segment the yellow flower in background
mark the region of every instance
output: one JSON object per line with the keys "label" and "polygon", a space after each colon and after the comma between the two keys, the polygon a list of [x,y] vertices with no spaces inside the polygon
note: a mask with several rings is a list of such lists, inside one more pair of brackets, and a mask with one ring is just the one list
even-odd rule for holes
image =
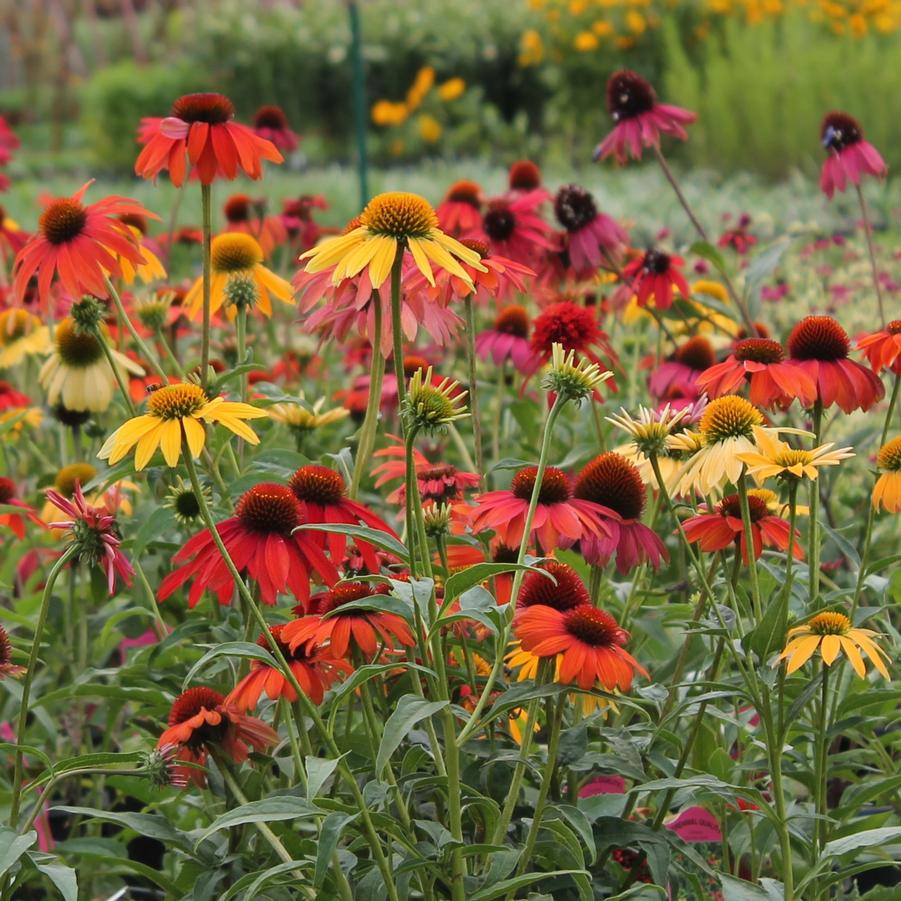
{"label": "yellow flower in background", "polygon": [[614,27],[608,20],[598,20],[592,23],[591,30],[599,37],[608,37],[614,33]]}
{"label": "yellow flower in background", "polygon": [[344,407],[338,407],[323,411],[322,409],[325,403],[325,398],[321,397],[309,408],[303,404],[303,399],[299,397],[296,403],[283,402],[271,405],[267,411],[270,418],[286,425],[290,428],[299,432],[311,432],[328,425],[346,419],[350,414],[350,410]]}
{"label": "yellow flower in background", "polygon": [[417,108],[431,89],[435,80],[435,69],[429,66],[424,66],[418,71],[412,84],[407,93],[406,100],[407,106],[411,111]]}
{"label": "yellow flower in background", "polygon": [[580,52],[589,52],[598,48],[600,42],[596,36],[591,31],[583,31],[576,35],[574,42],[575,49]]}
{"label": "yellow flower in background", "polygon": [[881,508],[887,512],[896,513],[901,512],[901,435],[887,442],[880,450],[877,456],[877,466],[881,473],[874,487],[872,497],[872,505],[877,511]]}
{"label": "yellow flower in background", "polygon": [[788,659],[786,673],[791,674],[802,666],[819,650],[824,665],[831,666],[841,652],[845,654],[858,676],[865,678],[866,669],[861,653],[865,654],[883,677],[890,678],[885,662],[889,657],[872,639],[878,634],[871,629],[853,628],[850,619],[842,613],[827,611],[815,615],[805,624],[788,630],[788,643],[776,662]]}
{"label": "yellow flower in background", "polygon": [[409,117],[409,111],[405,103],[399,102],[394,102],[386,100],[379,100],[373,106],[371,112],[371,117],[374,124],[381,127],[388,127],[402,124]]}
{"label": "yellow flower in background", "polygon": [[418,124],[419,134],[426,143],[433,144],[439,141],[443,133],[443,129],[441,125],[435,117],[429,114],[423,114],[419,117]]}
{"label": "yellow flower in background", "polygon": [[466,82],[461,77],[454,77],[447,80],[437,87],[437,92],[440,99],[445,102],[450,102],[460,97],[466,91]]}
{"label": "yellow flower in background", "polygon": [[767,478],[776,477],[813,480],[817,478],[819,466],[837,465],[843,460],[855,456],[850,447],[833,449],[835,444],[829,443],[809,450],[792,447],[764,428],[754,427],[754,441],[757,446],[756,451],[738,453],[736,457],[747,465],[749,473],[759,485]]}
{"label": "yellow flower in background", "polygon": [[136,227],[132,225],[127,225],[140,249],[145,262],[136,266],[128,259],[111,251],[119,264],[122,273],[122,277],[126,284],[132,285],[137,277],[145,284],[158,279],[165,279],[167,273],[160,260],[141,242],[142,232]]}
{"label": "yellow flower in background", "polygon": [[98,454],[99,459],[107,459],[112,466],[135,448],[135,470],[142,470],[160,447],[168,467],[175,467],[180,459],[184,439],[192,456],[196,459],[204,448],[206,435],[203,423],[220,424],[251,444],[259,444],[259,437],[243,420],[268,417],[265,411],[244,403],[226,401],[221,396],[209,400],[201,387],[192,383],[178,383],[164,386],[151,393],[147,401],[147,413],[128,420],[109,436]]}
{"label": "yellow flower in background", "polygon": [[21,308],[14,308],[0,312],[0,369],[5,369],[17,365],[27,356],[45,353],[50,349],[49,329],[38,317]]}
{"label": "yellow flower in background", "polygon": [[629,10],[626,15],[625,20],[626,26],[634,35],[641,35],[647,30],[647,22],[641,14],[633,10]]}
{"label": "yellow flower in background", "polygon": [[542,62],[544,55],[544,49],[541,36],[537,30],[529,29],[522,34],[520,41],[520,52],[518,58],[518,62],[520,66],[525,67],[536,65]]}

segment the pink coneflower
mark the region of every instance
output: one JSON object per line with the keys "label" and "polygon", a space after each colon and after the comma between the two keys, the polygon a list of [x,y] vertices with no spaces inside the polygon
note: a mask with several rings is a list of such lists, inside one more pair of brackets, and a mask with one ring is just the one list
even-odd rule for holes
{"label": "pink coneflower", "polygon": [[629,282],[637,297],[638,306],[646,307],[651,299],[658,310],[666,310],[672,306],[675,288],[683,298],[690,298],[690,288],[680,269],[684,262],[682,258],[652,248],[638,259],[632,261],[623,269],[623,276]]}
{"label": "pink coneflower", "polygon": [[463,180],[454,183],[448,190],[443,200],[436,209],[440,226],[443,231],[456,237],[476,230],[480,227],[482,216],[482,194],[480,186],[475,181]]}
{"label": "pink coneflower", "polygon": [[881,381],[871,370],[848,358],[850,340],[844,328],[830,316],[808,316],[796,325],[788,337],[787,346],[792,363],[800,368],[816,383],[818,398],[825,409],[836,403],[846,414],[856,409],[868,410],[884,397],[885,390]]}
{"label": "pink coneflower", "polygon": [[573,496],[595,503],[610,513],[605,520],[611,535],[606,538],[588,534],[580,543],[579,550],[586,561],[594,565],[605,566],[615,553],[617,573],[624,575],[639,564],[647,562],[656,570],[668,556],[665,546],[656,533],[639,521],[646,502],[645,488],[639,469],[623,456],[615,452],[606,452],[591,460],[576,477]]}
{"label": "pink coneflower", "polygon": [[545,199],[541,191],[530,191],[514,198],[496,198],[489,201],[481,222],[481,235],[469,235],[488,242],[491,252],[528,266],[544,251],[556,249],[553,241],[550,227],[537,210]]}
{"label": "pink coneflower", "polygon": [[586,277],[598,269],[606,257],[616,257],[628,240],[628,234],[613,218],[599,212],[594,199],[590,192],[575,184],[568,184],[559,189],[554,201],[554,209],[557,220],[566,229],[566,247],[571,265],[579,277]]}
{"label": "pink coneflower", "polygon": [[253,118],[253,131],[259,137],[268,141],[280,151],[289,153],[296,150],[301,139],[299,135],[291,129],[287,117],[281,107],[274,105],[264,105],[257,110]]}
{"label": "pink coneflower", "polygon": [[509,305],[499,312],[491,329],[480,332],[475,339],[476,353],[483,359],[491,358],[498,367],[510,360],[519,371],[528,371],[533,355],[529,339],[530,321],[526,308],[519,305]]}
{"label": "pink coneflower", "polygon": [[525,193],[534,192],[539,192],[543,200],[551,200],[551,195],[543,185],[542,173],[538,165],[529,159],[522,159],[511,164],[508,173],[508,196],[515,197]]}
{"label": "pink coneflower", "polygon": [[147,140],[135,163],[135,173],[146,179],[155,178],[161,171],[168,170],[172,183],[178,187],[183,183],[189,162],[203,184],[210,184],[219,176],[233,181],[240,169],[253,179],[261,178],[263,160],[279,163],[284,159],[272,142],[257,136],[251,128],[233,121],[235,110],[230,100],[223,95],[214,93],[199,93],[182,96],[173,104],[170,116],[159,120],[144,120],[139,137]]}
{"label": "pink coneflower", "polygon": [[745,338],[736,342],[732,354],[724,361],[711,366],[696,378],[696,388],[712,398],[734,393],[747,381],[750,387],[749,398],[754,405],[769,408],[779,404],[787,407],[796,397],[803,407],[810,407],[816,399],[817,391],[816,383],[807,371],[786,360],[783,348],[778,342],[765,338]]}
{"label": "pink coneflower", "polygon": [[830,200],[836,191],[845,192],[848,182],[857,186],[864,174],[883,178],[887,173],[887,166],[876,148],[864,139],[862,127],[852,116],[842,112],[831,112],[824,118],[821,128],[821,141],[828,155],[821,169],[820,188]]}
{"label": "pink coneflower", "polygon": [[72,544],[77,548],[76,557],[91,566],[100,565],[105,571],[110,595],[114,594],[117,575],[127,586],[131,584],[134,569],[120,549],[121,541],[115,516],[108,512],[106,508],[97,508],[87,503],[82,492],[80,482],[76,480],[71,500],[54,489],[47,489],[45,497],[71,519],[49,523],[50,528],[69,530]]}
{"label": "pink coneflower", "polygon": [[[561,547],[568,547],[587,536],[594,535],[600,538],[609,538],[611,532],[604,518],[604,510],[593,502],[573,497],[572,485],[564,472],[554,467],[548,467],[542,479],[537,506],[529,539],[545,552]],[[520,545],[523,537],[528,507],[537,475],[537,467],[531,466],[517,471],[509,489],[488,492],[475,498],[476,507],[470,515],[470,524],[474,533],[492,529],[504,545],[515,547]]]}
{"label": "pink coneflower", "polygon": [[757,245],[757,237],[750,232],[751,217],[746,213],[741,215],[736,228],[726,230],[717,241],[717,245],[721,247],[730,247],[740,255],[746,255],[752,246]]}
{"label": "pink coneflower", "polygon": [[651,375],[649,382],[650,391],[657,399],[692,398],[698,396],[697,380],[702,373],[714,365],[716,358],[713,346],[706,337],[696,336],[682,343],[670,357],[655,368]]}
{"label": "pink coneflower", "polygon": [[641,159],[643,147],[659,147],[661,132],[685,141],[687,135],[684,126],[695,121],[697,114],[676,106],[658,103],[654,88],[638,74],[629,70],[619,70],[611,75],[607,82],[606,93],[608,111],[615,124],[613,130],[596,148],[593,155],[594,160],[606,158],[612,154],[620,164],[625,163],[629,154],[634,160]]}

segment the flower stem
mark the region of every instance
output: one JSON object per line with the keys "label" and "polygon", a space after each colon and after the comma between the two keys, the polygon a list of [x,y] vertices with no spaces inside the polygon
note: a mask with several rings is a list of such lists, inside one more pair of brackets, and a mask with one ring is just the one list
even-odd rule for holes
{"label": "flower stem", "polygon": [[485,490],[485,475],[482,430],[479,410],[475,345],[475,326],[472,294],[467,294],[464,299],[466,348],[468,367],[469,391],[469,403],[473,428],[473,437],[475,449],[475,458],[476,470],[480,479],[480,492]]}
{"label": "flower stem", "polygon": [[[49,611],[50,602],[54,586],[60,573],[68,562],[75,556],[76,548],[74,544],[69,546],[53,566],[47,578],[43,591],[27,667],[23,679],[19,715],[16,730],[16,744],[21,746],[24,742],[29,706],[30,693],[36,671],[39,653]],[[21,802],[24,754],[20,747],[15,754],[12,794],[8,823],[12,829],[16,827]]]}
{"label": "flower stem", "polygon": [[739,479],[738,487],[744,538],[744,550],[746,555],[751,585],[751,594],[756,624],[760,624],[762,620],[762,604],[761,600],[752,523],[751,519],[745,471],[746,467],[743,467],[743,471]]}
{"label": "flower stem", "polygon": [[378,291],[373,291],[370,299],[374,312],[374,332],[371,342],[372,354],[370,366],[370,381],[366,412],[359,436],[349,497],[357,499],[361,483],[370,461],[375,442],[380,410],[383,379],[385,368],[385,361],[381,349],[382,327],[382,318],[381,299]]}
{"label": "flower stem", "polygon": [[[808,603],[813,604],[819,592],[820,576],[820,534],[818,517],[820,504],[820,488],[818,480],[811,480],[810,499],[808,564],[809,574],[809,592]],[[813,429],[815,436],[814,443],[816,447],[820,444],[821,436],[823,410],[822,401],[817,398],[813,410]]]}
{"label": "flower stem", "polygon": [[403,357],[403,344],[401,298],[401,276],[404,250],[401,246],[397,252],[391,271],[391,305],[392,327],[393,357],[394,370],[397,383],[397,393],[398,409],[402,411],[406,392],[404,362]]}
{"label": "flower stem", "polygon": [[855,188],[861,210],[872,277],[877,300],[880,319],[882,326],[886,325],[886,320],[881,285],[879,280],[878,269],[876,261],[871,224],[868,209],[860,183],[855,183]]}
{"label": "flower stem", "polygon": [[200,372],[201,384],[205,390],[207,385],[210,350],[211,300],[211,246],[212,230],[211,185],[201,183],[202,224],[202,292],[203,296],[202,323],[201,366]]}
{"label": "flower stem", "polygon": [[104,355],[112,371],[118,386],[129,412],[129,414],[132,418],[136,416],[136,410],[125,382],[123,373],[112,356],[111,351],[106,342],[102,334],[97,331],[94,336],[101,348]]}
{"label": "flower stem", "polygon": [[166,383],[168,378],[157,360],[156,354],[152,351],[134,327],[125,309],[120,296],[112,282],[108,277],[104,277],[105,284],[121,321],[129,332],[142,356],[160,378]]}
{"label": "flower stem", "polygon": [[[829,741],[828,735],[829,668],[823,659],[820,703],[818,713],[818,720],[815,731],[815,759],[814,763],[815,789],[815,861],[820,858],[828,838],[827,806],[827,774]],[[819,891],[814,896],[819,898]]]}

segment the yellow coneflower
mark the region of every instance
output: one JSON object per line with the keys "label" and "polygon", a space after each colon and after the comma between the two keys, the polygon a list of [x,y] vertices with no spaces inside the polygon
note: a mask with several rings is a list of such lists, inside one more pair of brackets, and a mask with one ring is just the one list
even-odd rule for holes
{"label": "yellow coneflower", "polygon": [[858,676],[865,677],[866,669],[861,653],[865,654],[883,677],[890,678],[884,659],[888,661],[888,655],[871,639],[878,634],[872,630],[852,627],[850,619],[843,613],[829,611],[815,614],[806,624],[789,629],[787,645],[777,660],[787,659],[787,674],[793,673],[806,663],[818,649],[824,664],[830,666],[842,652],[847,657]]}
{"label": "yellow coneflower", "polygon": [[245,403],[227,401],[220,397],[210,400],[200,386],[190,383],[166,385],[154,391],[147,400],[147,413],[129,420],[117,429],[105,442],[98,455],[99,459],[107,459],[112,466],[135,448],[135,468],[140,471],[148,464],[156,450],[160,447],[168,467],[175,467],[180,460],[184,437],[192,457],[197,458],[203,449],[206,435],[202,422],[221,424],[251,444],[259,444],[259,438],[244,420],[266,417],[266,412]]}
{"label": "yellow coneflower", "polygon": [[435,285],[431,262],[472,286],[472,280],[457,260],[461,260],[479,271],[487,271],[478,252],[467,247],[444,233],[438,226],[438,217],[431,205],[423,198],[413,193],[389,192],[375,196],[360,215],[358,226],[345,234],[328,239],[301,255],[301,260],[308,259],[306,271],[313,273],[334,267],[331,280],[335,285],[367,268],[372,288],[379,288],[389,276],[398,253],[409,249],[417,267],[430,284]]}
{"label": "yellow coneflower", "polygon": [[901,435],[886,443],[880,450],[877,456],[877,466],[881,473],[874,487],[872,498],[873,507],[877,510],[881,508],[892,513],[901,512]]}
{"label": "yellow coneflower", "polygon": [[144,262],[136,264],[124,257],[111,251],[119,264],[123,280],[130,285],[138,278],[146,284],[155,280],[166,278],[167,273],[163,265],[156,255],[142,242],[143,232],[136,226],[126,223],[126,227],[134,237],[134,241],[140,249]]}
{"label": "yellow coneflower", "polygon": [[[257,290],[255,304],[265,316],[269,317],[273,314],[270,295],[287,305],[293,303],[294,296],[293,289],[289,283],[263,265],[264,254],[259,242],[249,234],[238,232],[228,232],[214,237],[211,244],[211,312],[221,309],[227,298],[226,290],[230,279],[249,280]],[[183,304],[190,318],[195,319],[201,314],[203,303],[203,280],[199,277],[185,297]],[[229,306],[228,315],[234,317],[235,310]]]}
{"label": "yellow coneflower", "polygon": [[21,308],[12,308],[0,312],[0,370],[18,365],[26,356],[46,353],[50,348],[49,329],[38,317]]}
{"label": "yellow coneflower", "polygon": [[310,407],[306,406],[300,397],[296,403],[284,402],[274,404],[268,408],[267,413],[274,420],[282,423],[291,429],[300,432],[311,432],[344,419],[350,415],[350,410],[345,407],[338,407],[322,411],[326,399],[322,396]]}
{"label": "yellow coneflower", "polygon": [[747,465],[749,474],[760,484],[767,478],[776,477],[791,479],[817,479],[819,466],[838,465],[843,460],[855,456],[850,447],[834,449],[834,444],[830,443],[808,450],[793,447],[779,439],[766,429],[754,427],[754,441],[757,447],[757,451],[739,453],[737,458]]}

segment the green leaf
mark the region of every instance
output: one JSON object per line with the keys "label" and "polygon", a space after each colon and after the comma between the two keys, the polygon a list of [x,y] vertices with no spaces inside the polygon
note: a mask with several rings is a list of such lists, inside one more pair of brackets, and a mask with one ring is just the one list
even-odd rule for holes
{"label": "green leaf", "polygon": [[397,556],[403,561],[408,562],[408,552],[406,547],[397,539],[385,532],[368,527],[348,524],[304,524],[296,527],[294,531],[301,530],[308,531],[333,532],[343,534],[362,539],[387,551]]}
{"label": "green leaf", "polygon": [[117,824],[148,837],[157,839],[164,843],[173,843],[181,847],[186,847],[187,843],[183,834],[170,825],[168,821],[161,816],[141,813],[121,813],[86,807],[62,805],[51,808],[51,810],[61,811]]}
{"label": "green leaf", "polygon": [[130,550],[132,556],[141,557],[148,545],[172,528],[175,523],[174,513],[169,507],[161,506],[156,508],[140,527],[132,540]]}
{"label": "green leaf", "polygon": [[551,818],[556,816],[566,821],[579,837],[583,846],[588,852],[590,864],[594,864],[597,852],[591,824],[583,811],[573,805],[559,803],[547,809],[546,817]]}
{"label": "green leaf", "polygon": [[507,572],[521,570],[541,573],[555,583],[555,579],[549,572],[527,564],[507,563],[491,563],[487,562],[476,564],[450,576],[445,583],[445,602],[460,596],[469,589],[487,580],[492,576]]}
{"label": "green leaf", "polygon": [[726,265],[725,260],[719,250],[713,245],[708,242],[699,240],[693,243],[689,248],[689,252],[710,262],[718,271],[722,273],[726,271]]}
{"label": "green leaf", "polygon": [[76,871],[64,863],[60,859],[53,855],[40,852],[29,852],[29,858],[34,866],[56,886],[65,901],[78,901],[78,884]]}
{"label": "green leaf", "polygon": [[901,839],[901,827],[886,827],[862,831],[828,842],[823,850],[823,858],[837,857],[858,849],[863,848],[884,845]]}
{"label": "green leaf", "polygon": [[19,835],[16,831],[3,826],[0,830],[0,876],[6,873],[18,860],[37,840],[37,832],[32,830],[23,835]]}
{"label": "green leaf", "polygon": [[661,886],[650,884],[633,886],[625,891],[609,897],[606,901],[626,901],[626,899],[631,899],[631,901],[651,901],[651,899],[667,898],[667,891]]}
{"label": "green leaf", "polygon": [[367,681],[382,673],[402,669],[412,669],[427,675],[435,675],[434,671],[427,667],[401,660],[387,664],[369,664],[362,666],[355,670],[351,677],[340,684],[331,695],[331,708],[329,716],[330,722],[334,719],[341,703],[347,698],[353,696],[358,688]]}
{"label": "green leaf", "polygon": [[344,814],[335,812],[329,814],[321,824],[317,842],[317,854],[313,880],[314,888],[320,888],[325,879],[326,874],[332,860],[332,856],[337,847],[341,833],[346,826],[356,818],[357,814]]}
{"label": "green leaf", "polygon": [[574,875],[590,877],[590,873],[585,870],[558,870],[545,873],[528,873],[502,881],[469,895],[468,901],[493,901],[493,899],[504,897],[507,893],[514,893],[520,889],[537,882],[563,876]]}
{"label": "green leaf", "polygon": [[264,870],[247,874],[230,887],[222,897],[220,901],[228,901],[241,895],[246,899],[256,899],[260,897],[260,889],[271,879],[281,874],[297,869],[301,869],[309,865],[307,861],[293,861],[273,866]]}
{"label": "green leaf", "polygon": [[720,878],[724,901],[766,901],[769,896],[764,890],[755,884],[746,881],[726,874],[721,874]]}
{"label": "green leaf", "polygon": [[217,831],[249,823],[281,821],[312,817],[323,814],[321,810],[311,804],[305,799],[288,795],[277,795],[247,803],[228,811],[216,818],[213,823],[202,832],[196,842],[195,847]]}
{"label": "green leaf", "polygon": [[324,784],[336,770],[342,758],[328,759],[308,755],[305,759],[305,767],[307,775],[307,800],[313,802]]}
{"label": "green leaf", "polygon": [[742,643],[757,655],[760,660],[766,660],[771,652],[783,640],[787,630],[788,610],[788,598],[783,601],[781,589],[774,593],[766,608],[764,615],[760,622],[751,632]]}
{"label": "green leaf", "polygon": [[196,675],[212,660],[224,656],[238,658],[249,658],[262,660],[274,665],[275,661],[269,649],[250,642],[240,641],[231,641],[216,645],[204,654],[189,670],[183,681],[183,691],[195,680]]}
{"label": "green leaf", "polygon": [[447,706],[450,702],[446,700],[429,702],[413,694],[407,694],[400,698],[386,723],[377,755],[375,770],[376,778],[380,775],[391,756],[415,724]]}
{"label": "green leaf", "polygon": [[369,596],[342,604],[338,607],[322,616],[322,620],[337,615],[345,615],[346,612],[354,610],[372,610],[388,612],[399,616],[408,622],[412,623],[414,618],[411,604],[403,599],[390,595],[381,594]]}

